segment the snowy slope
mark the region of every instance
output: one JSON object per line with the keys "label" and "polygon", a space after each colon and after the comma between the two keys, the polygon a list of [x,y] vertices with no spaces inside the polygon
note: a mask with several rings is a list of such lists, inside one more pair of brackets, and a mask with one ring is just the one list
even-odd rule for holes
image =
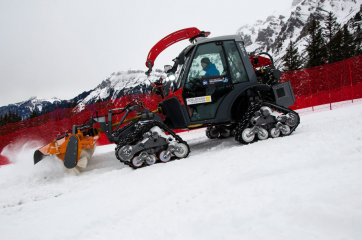
{"label": "snowy slope", "polygon": [[77,176],[65,172],[60,162],[50,158],[45,159],[36,166],[32,166],[32,153],[37,143],[29,143],[15,153],[6,148],[2,153],[17,163],[0,167],[0,231],[2,239],[166,239],[333,239],[362,239],[362,104],[355,103],[351,106],[302,116],[299,128],[289,137],[261,141],[248,145],[241,145],[232,139],[220,140],[208,140],[201,129],[181,135],[189,142],[192,152],[188,158],[135,170],[123,166],[114,158],[114,145],[98,147],[87,170]]}

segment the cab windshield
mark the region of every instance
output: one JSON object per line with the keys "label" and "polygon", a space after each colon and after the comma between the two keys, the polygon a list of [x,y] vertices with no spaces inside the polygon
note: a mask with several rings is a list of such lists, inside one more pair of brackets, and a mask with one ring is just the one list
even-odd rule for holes
{"label": "cab windshield", "polygon": [[186,56],[185,57],[184,63],[183,65],[179,65],[175,73],[176,78],[174,82],[174,88],[175,91],[179,89],[181,87],[182,81],[185,71],[187,65],[190,57],[190,55]]}

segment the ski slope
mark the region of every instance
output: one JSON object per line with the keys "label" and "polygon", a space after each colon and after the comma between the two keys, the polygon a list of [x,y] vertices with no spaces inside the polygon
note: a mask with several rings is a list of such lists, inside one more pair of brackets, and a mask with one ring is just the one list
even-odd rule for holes
{"label": "ski slope", "polygon": [[16,152],[8,148],[1,153],[16,163],[0,167],[0,239],[75,239],[79,240],[102,239],[208,239],[304,239],[316,239],[341,240],[362,239],[362,104],[356,103],[348,107],[301,116],[301,123],[292,136],[256,142],[250,145],[241,145],[232,139],[220,140],[208,140],[202,130],[181,134],[191,147],[191,153],[188,158],[134,170],[119,163],[114,156],[114,145],[98,147],[87,169],[78,175],[65,171],[60,161],[48,157],[33,167],[32,156],[36,143],[19,144]]}

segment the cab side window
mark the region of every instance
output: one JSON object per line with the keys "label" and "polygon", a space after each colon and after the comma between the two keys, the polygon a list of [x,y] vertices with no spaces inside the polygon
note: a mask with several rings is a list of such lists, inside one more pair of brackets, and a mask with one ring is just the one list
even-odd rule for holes
{"label": "cab side window", "polygon": [[247,75],[243,64],[238,50],[236,45],[234,41],[225,41],[224,44],[225,49],[227,57],[227,60],[230,67],[230,73],[232,80],[233,84],[235,84],[249,81],[248,77]]}

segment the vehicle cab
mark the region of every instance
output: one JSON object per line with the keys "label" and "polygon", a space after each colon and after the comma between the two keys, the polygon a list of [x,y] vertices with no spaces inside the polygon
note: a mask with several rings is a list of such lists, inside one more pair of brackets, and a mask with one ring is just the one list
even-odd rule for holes
{"label": "vehicle cab", "polygon": [[231,116],[233,104],[238,98],[242,98],[244,91],[257,83],[257,79],[241,38],[236,35],[225,36],[212,38],[198,38],[194,40],[193,44],[184,49],[175,60],[174,66],[165,66],[165,69],[168,74],[169,84],[172,93],[165,97],[165,100],[160,104],[163,110],[167,122],[175,128],[187,128],[191,126],[201,125],[218,122],[232,122],[235,116]]}

